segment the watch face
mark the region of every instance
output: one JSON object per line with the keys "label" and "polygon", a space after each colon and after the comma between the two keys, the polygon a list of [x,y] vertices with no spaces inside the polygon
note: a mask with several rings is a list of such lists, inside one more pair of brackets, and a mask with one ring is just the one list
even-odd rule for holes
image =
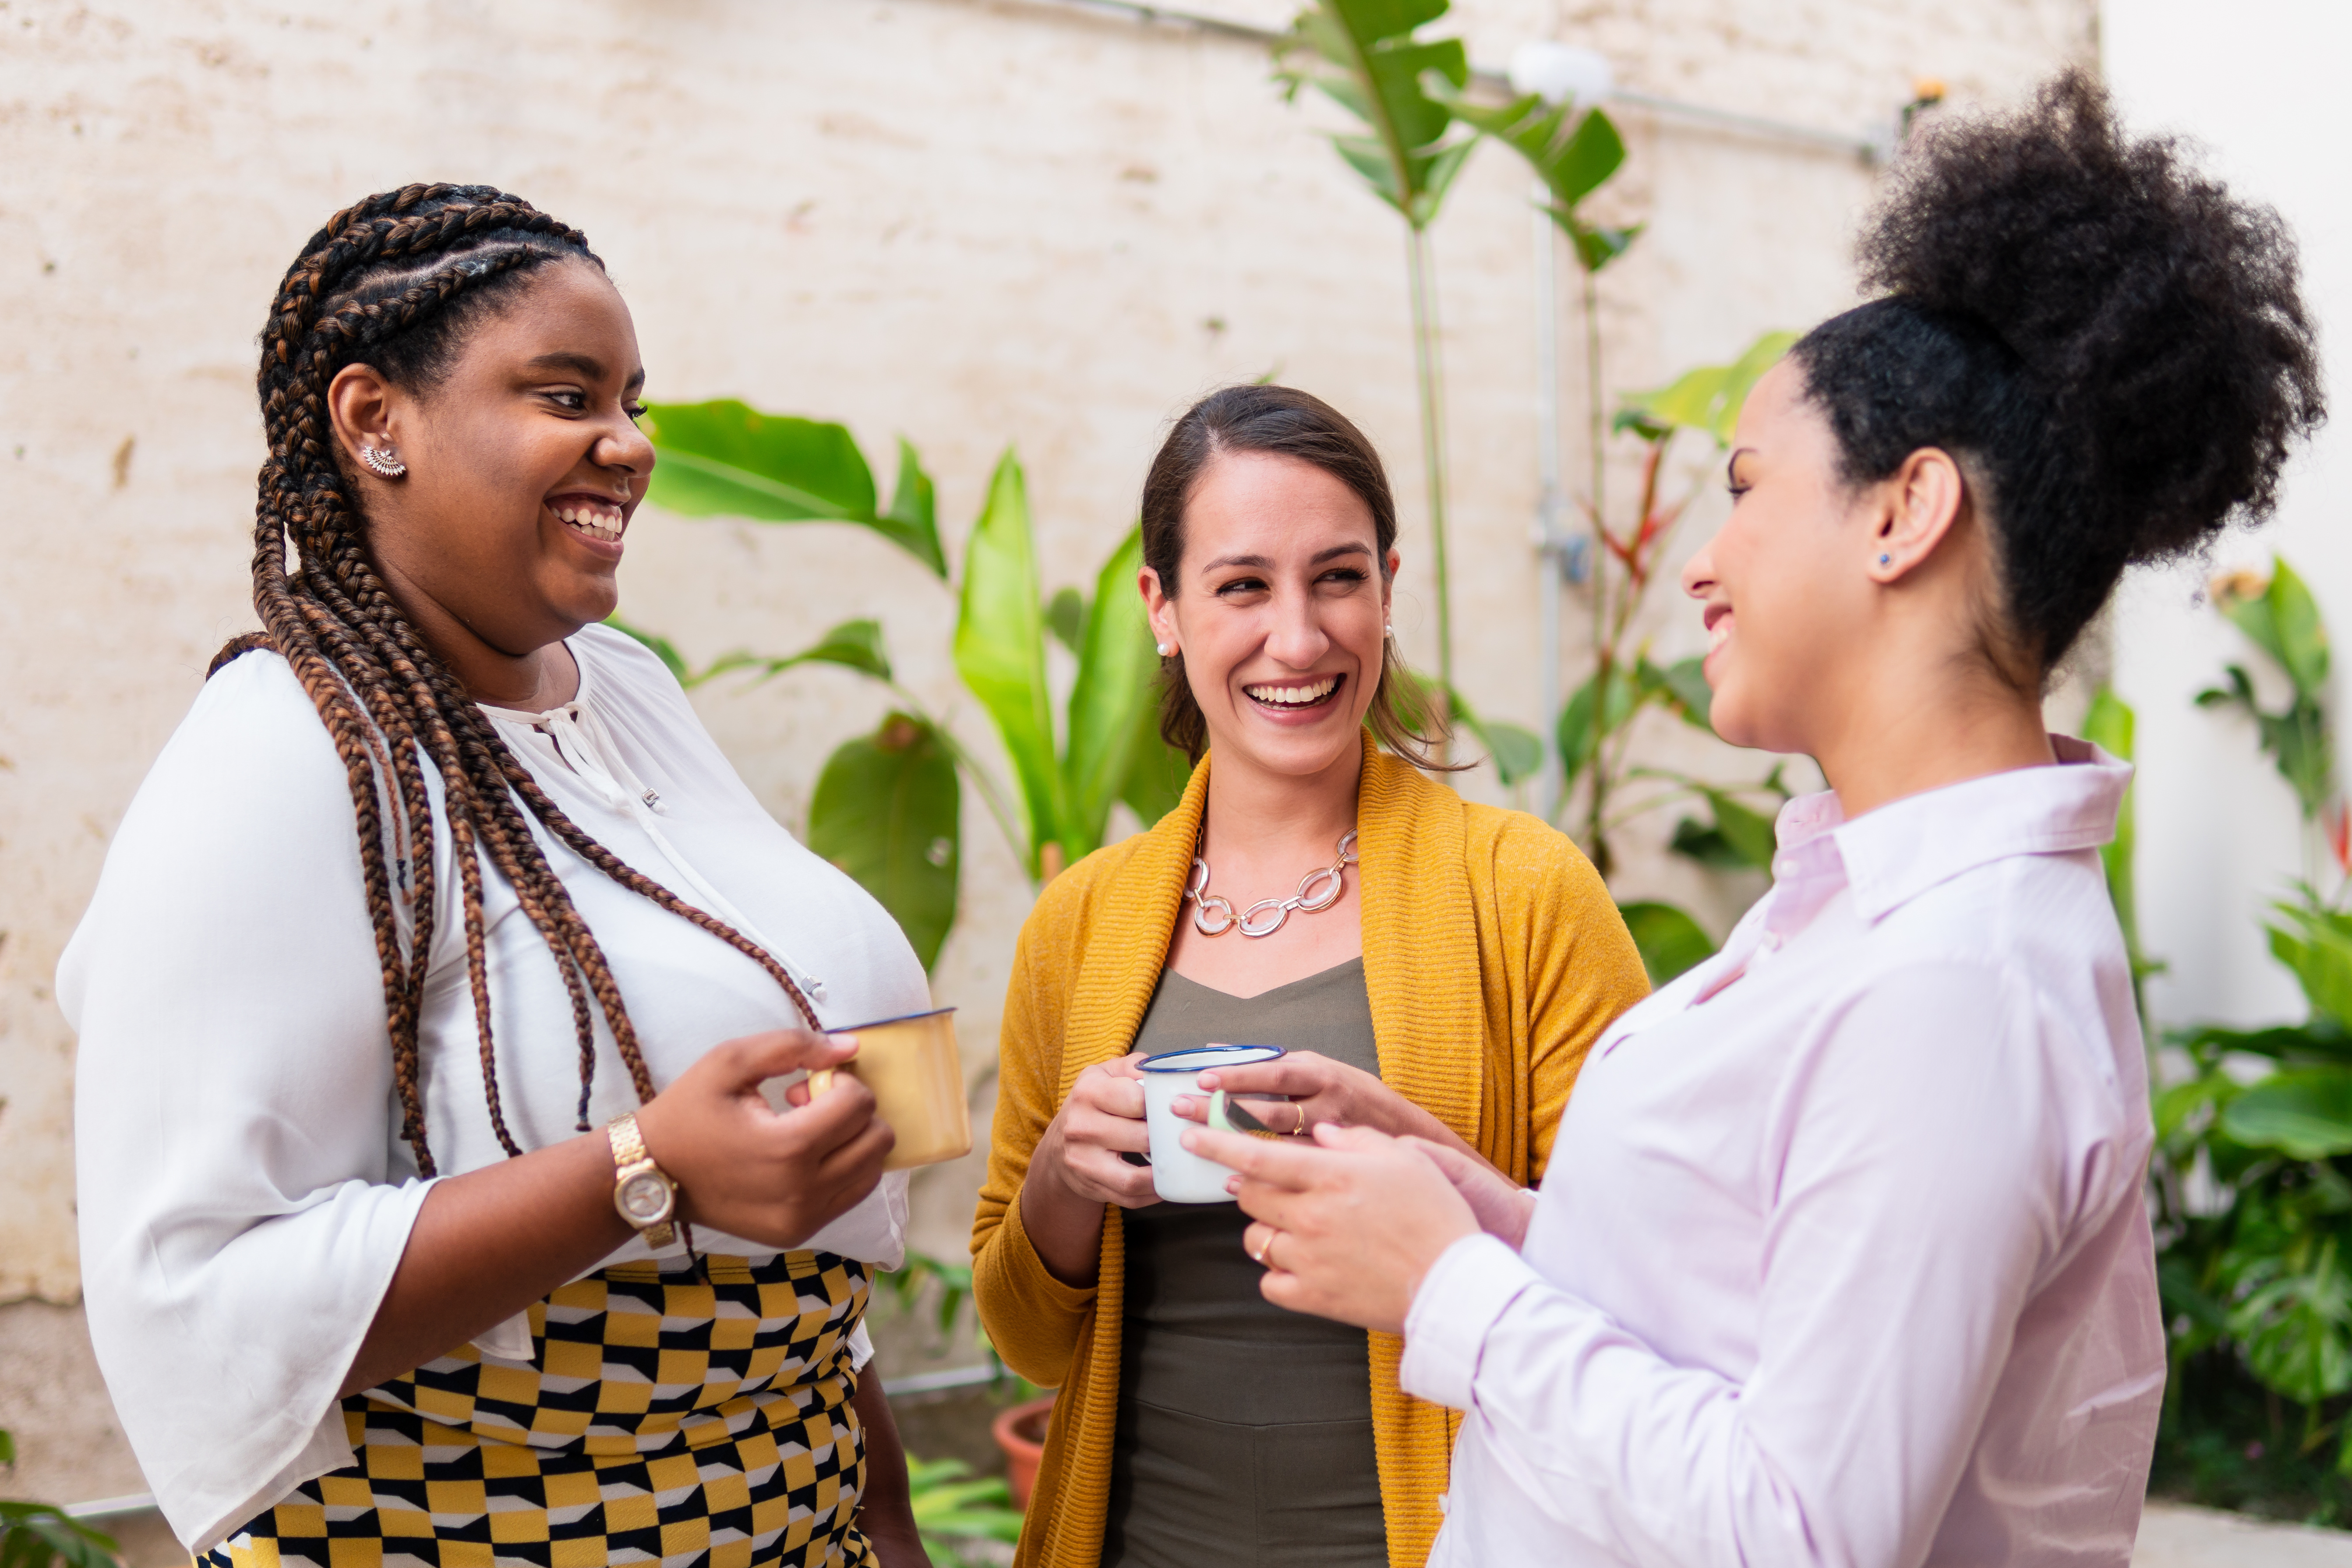
{"label": "watch face", "polygon": [[619,1208],[625,1216],[639,1226],[650,1226],[668,1217],[673,1203],[673,1194],[668,1184],[655,1173],[646,1172],[631,1177],[621,1184],[616,1194]]}

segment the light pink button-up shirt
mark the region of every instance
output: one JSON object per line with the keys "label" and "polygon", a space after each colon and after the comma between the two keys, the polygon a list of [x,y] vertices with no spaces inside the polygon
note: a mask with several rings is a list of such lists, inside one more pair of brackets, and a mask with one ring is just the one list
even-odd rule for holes
{"label": "light pink button-up shirt", "polygon": [[2053,737],[2063,764],[1991,775],[1898,801],[1846,823],[1832,794],[1791,801],[1780,816],[1775,886],[1713,958],[1626,1014],[1595,1048],[1569,1106],[1521,1254],[1484,1235],[1457,1243],[1434,1265],[1411,1307],[1401,1379],[1408,1392],[1465,1411],[1434,1566],[1611,1564],[1899,1568],[1924,1563],[2042,1568],[2127,1563],[2141,1508],[2167,1365],[2142,1179],[2152,1139],[2142,1047],[2125,952],[2095,849],[2111,837],[2129,770],[2081,742]]}

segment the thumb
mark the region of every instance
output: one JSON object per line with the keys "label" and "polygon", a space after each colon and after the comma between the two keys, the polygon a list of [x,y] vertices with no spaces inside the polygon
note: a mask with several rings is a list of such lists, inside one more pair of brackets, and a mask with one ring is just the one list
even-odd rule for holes
{"label": "thumb", "polygon": [[722,1055],[721,1071],[728,1088],[738,1092],[755,1089],[761,1081],[803,1069],[816,1070],[835,1067],[854,1058],[856,1045],[853,1037],[828,1037],[795,1028],[746,1037],[724,1043],[714,1055]]}

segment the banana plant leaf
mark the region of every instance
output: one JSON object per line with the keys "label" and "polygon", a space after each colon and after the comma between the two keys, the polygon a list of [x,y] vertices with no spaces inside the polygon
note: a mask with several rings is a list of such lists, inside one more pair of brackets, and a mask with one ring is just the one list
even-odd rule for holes
{"label": "banana plant leaf", "polygon": [[66,1568],[119,1568],[119,1546],[112,1538],[75,1520],[52,1504],[16,1500],[0,1500],[0,1568],[48,1568],[51,1563],[63,1563]]}
{"label": "banana plant leaf", "polygon": [[2330,648],[2320,610],[2306,584],[2283,558],[2273,557],[2272,580],[2261,595],[2226,600],[2221,608],[2234,625],[2283,668],[2299,692],[2316,695],[2326,682],[2330,663]]}
{"label": "banana plant leaf", "polygon": [[1122,786],[1120,798],[1133,810],[1146,829],[1154,825],[1179,803],[1191,776],[1192,765],[1183,752],[1165,743],[1159,732],[1159,703],[1155,686],[1153,698],[1139,716],[1137,741],[1128,777]]}
{"label": "banana plant leaf", "polygon": [[857,618],[829,628],[814,645],[793,655],[764,658],[739,650],[723,655],[706,669],[696,674],[693,684],[738,669],[756,669],[763,680],[800,666],[823,663],[848,668],[888,683],[895,677],[884,646],[880,623],[871,618]]}
{"label": "banana plant leaf", "polygon": [[1517,152],[1549,191],[1549,216],[1569,237],[1581,268],[1595,273],[1626,251],[1641,228],[1590,225],[1580,214],[1580,204],[1619,170],[1627,155],[1622,136],[1605,111],[1570,100],[1554,107],[1534,93],[1498,106],[1476,103],[1456,83],[1435,72],[1423,79],[1423,92],[1463,122]]}
{"label": "banana plant leaf", "polygon": [[1068,702],[1067,748],[1065,770],[1066,811],[1062,837],[1067,858],[1074,862],[1100,845],[1111,805],[1124,791],[1144,735],[1139,717],[1153,708],[1158,657],[1137,582],[1142,561],[1140,532],[1133,529],[1101,567],[1080,637],[1078,674]]}
{"label": "banana plant leaf", "polygon": [[1448,687],[1445,692],[1451,721],[1469,731],[1494,763],[1500,782],[1507,787],[1533,775],[1542,767],[1542,738],[1517,723],[1482,718],[1458,689]]}
{"label": "banana plant leaf", "polygon": [[2315,1160],[2352,1152],[2352,1072],[2342,1068],[2320,1068],[2277,1072],[2233,1095],[2221,1111],[2219,1128],[2231,1139],[2251,1147],[2275,1149],[2297,1160]]}
{"label": "banana plant leaf", "polygon": [[761,413],[737,399],[650,405],[642,426],[660,455],[647,490],[648,500],[688,516],[730,515],[764,521],[835,521],[865,525],[906,550],[942,579],[948,572],[937,529],[933,488],[910,445],[900,440],[898,486],[888,509],[880,510],[874,476],[850,432],[843,425]]}
{"label": "banana plant leaf", "polygon": [[1622,905],[1619,910],[1637,947],[1653,987],[1662,986],[1714,954],[1716,946],[1693,917],[1679,908],[1664,902],[1641,901]]}
{"label": "banana plant leaf", "polygon": [[2294,973],[2315,1014],[2341,1028],[2352,1023],[2352,915],[2312,905],[2283,902],[2273,905],[2283,922],[2268,927],[2269,943],[2273,955]]}
{"label": "banana plant leaf", "polygon": [[1045,660],[1045,623],[1024,474],[1015,456],[1009,448],[996,467],[985,508],[974,526],[967,549],[953,657],[962,679],[989,712],[1014,770],[1026,811],[1029,840],[1023,852],[1030,876],[1040,876],[1045,845],[1064,840],[1070,818],[1057,750]]}
{"label": "banana plant leaf", "polygon": [[1476,139],[1445,140],[1453,120],[1446,109],[1430,98],[1421,84],[1430,73],[1457,88],[1467,84],[1467,57],[1459,39],[1416,41],[1414,31],[1446,14],[1448,0],[1318,0],[1301,11],[1290,34],[1275,45],[1280,74],[1292,90],[1311,83],[1366,125],[1366,133],[1332,138],[1340,156],[1416,228],[1431,223]]}
{"label": "banana plant leaf", "polygon": [[[1570,786],[1593,762],[1602,733],[1617,734],[1642,700],[1638,681],[1622,668],[1612,667],[1609,673],[1604,708],[1601,692],[1601,678],[1598,672],[1586,679],[1563,707],[1555,727],[1555,741],[1562,763],[1564,781]],[[1600,716],[1605,716],[1605,724],[1595,723]]]}
{"label": "banana plant leaf", "polygon": [[894,710],[872,734],[849,741],[835,752],[820,774],[811,804],[807,840],[811,849],[842,868],[876,898],[898,923],[927,971],[933,965],[954,920],[960,871],[960,782],[953,754],[929,721]]}
{"label": "banana plant leaf", "polygon": [[1624,395],[1616,421],[1618,429],[1637,428],[1654,437],[1676,428],[1698,429],[1710,435],[1720,447],[1729,444],[1747,395],[1759,378],[1779,362],[1796,340],[1795,334],[1778,331],[1761,335],[1731,364],[1696,367],[1666,387]]}

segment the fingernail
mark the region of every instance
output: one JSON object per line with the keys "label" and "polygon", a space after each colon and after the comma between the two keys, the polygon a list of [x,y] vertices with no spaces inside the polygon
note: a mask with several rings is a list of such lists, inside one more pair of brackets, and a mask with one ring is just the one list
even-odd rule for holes
{"label": "fingernail", "polygon": [[834,1045],[855,1049],[858,1043],[857,1037],[851,1033],[837,1033],[827,1036],[829,1042]]}

